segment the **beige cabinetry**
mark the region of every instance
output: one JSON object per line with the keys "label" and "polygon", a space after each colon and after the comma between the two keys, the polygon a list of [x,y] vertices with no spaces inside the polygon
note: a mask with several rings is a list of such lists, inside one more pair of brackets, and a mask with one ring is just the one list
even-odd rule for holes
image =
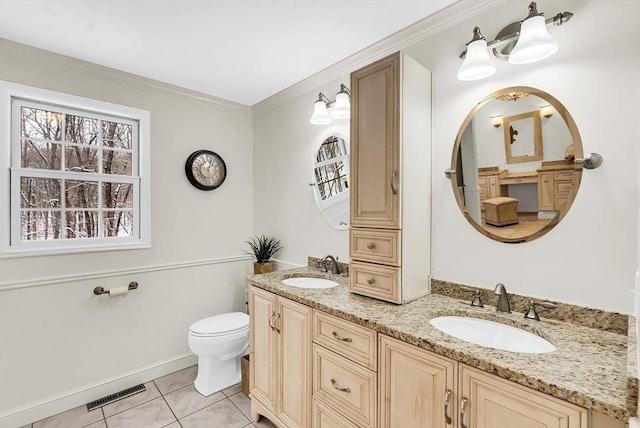
{"label": "beige cabinetry", "polygon": [[380,427],[444,428],[456,426],[455,398],[454,393],[456,386],[457,362],[386,336],[380,334],[379,357],[380,362],[379,377],[379,389]]}
{"label": "beige cabinetry", "polygon": [[486,171],[479,170],[478,182],[481,207],[483,207],[482,202],[487,199],[489,199],[506,196],[508,195],[507,186],[501,183],[500,174],[496,167],[495,171]]}
{"label": "beige cabinetry", "polygon": [[515,427],[524,428],[530,427],[541,428],[588,428],[587,410],[558,399],[540,393],[470,367],[460,364],[460,427],[489,428],[511,428]]}
{"label": "beige cabinetry", "polygon": [[250,329],[250,387],[252,400],[251,409],[252,416],[256,421],[261,414],[280,426],[292,427],[311,427],[311,351],[312,331],[311,308],[291,301],[255,287],[249,288]]}
{"label": "beige cabinetry", "polygon": [[405,427],[444,428],[588,428],[588,410],[522,386],[395,339],[380,335],[379,401],[380,413],[380,428]]}
{"label": "beige cabinetry", "polygon": [[314,311],[313,380],[313,413],[314,428],[339,427],[377,427],[377,349],[376,332],[318,311]]}
{"label": "beige cabinetry", "polygon": [[[427,293],[430,268],[430,215],[431,114],[430,107],[431,87],[430,72],[406,54],[398,52],[352,73],[351,78],[352,104],[351,133],[351,205],[350,256],[352,263],[357,264],[359,275],[351,275],[350,288],[352,292],[396,303],[404,303]],[[408,247],[414,251],[402,251]]]}
{"label": "beige cabinetry", "polygon": [[557,170],[550,170],[538,169],[538,207],[539,211],[561,211],[565,206],[570,197],[574,196],[573,188],[578,185],[579,173],[573,167],[565,169]]}

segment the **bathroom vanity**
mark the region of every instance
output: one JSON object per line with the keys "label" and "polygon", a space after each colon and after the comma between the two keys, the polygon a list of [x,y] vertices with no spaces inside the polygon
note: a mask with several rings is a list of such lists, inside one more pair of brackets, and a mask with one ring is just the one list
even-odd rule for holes
{"label": "bathroom vanity", "polygon": [[[556,320],[524,321],[522,313],[497,314],[494,306],[472,307],[466,301],[435,293],[400,306],[350,293],[347,278],[320,272],[313,268],[301,268],[248,277],[251,325],[251,385],[252,417],[257,420],[262,414],[281,427],[380,427],[509,428],[516,426],[595,428],[624,428],[628,419],[636,414],[638,374],[628,366],[627,354],[635,346],[626,334]],[[530,331],[552,342],[558,350],[541,354],[516,353],[483,347],[454,338],[432,327],[428,321],[443,314],[489,319]],[[281,283],[287,276],[328,277],[341,285],[328,289],[294,288]]]}

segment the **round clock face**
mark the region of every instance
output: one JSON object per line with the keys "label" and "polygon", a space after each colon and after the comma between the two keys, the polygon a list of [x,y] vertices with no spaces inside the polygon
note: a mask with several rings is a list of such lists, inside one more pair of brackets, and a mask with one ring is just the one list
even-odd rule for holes
{"label": "round clock face", "polygon": [[187,159],[185,166],[185,173],[190,183],[197,188],[203,190],[213,190],[220,186],[224,181],[226,177],[226,166],[222,158],[217,154],[208,150],[199,150],[192,153]]}

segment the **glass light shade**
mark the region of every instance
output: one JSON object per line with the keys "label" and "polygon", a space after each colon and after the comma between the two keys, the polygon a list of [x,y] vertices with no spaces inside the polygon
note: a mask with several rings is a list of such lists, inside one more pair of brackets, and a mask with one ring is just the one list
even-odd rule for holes
{"label": "glass light shade", "polygon": [[508,61],[513,64],[526,64],[544,59],[554,54],[558,49],[558,43],[549,33],[545,23],[545,18],[539,15],[534,17],[528,18],[522,22],[519,38],[515,46],[509,55]]}
{"label": "glass light shade", "polygon": [[496,71],[496,67],[490,59],[486,40],[482,39],[471,42],[467,47],[466,55],[463,63],[457,71],[457,77],[459,80],[468,81],[481,79],[490,76]]}
{"label": "glass light shade", "polygon": [[346,92],[341,92],[336,95],[336,100],[333,108],[330,114],[331,117],[337,119],[350,119],[350,103],[349,96]]}
{"label": "glass light shade", "polygon": [[313,114],[310,120],[310,123],[316,125],[323,125],[331,123],[332,120],[329,116],[325,101],[319,100],[314,103],[314,109]]}

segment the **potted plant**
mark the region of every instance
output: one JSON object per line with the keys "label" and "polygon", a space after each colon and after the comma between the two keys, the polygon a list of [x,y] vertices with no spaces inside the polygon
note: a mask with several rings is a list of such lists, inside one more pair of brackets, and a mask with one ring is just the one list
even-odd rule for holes
{"label": "potted plant", "polygon": [[279,240],[272,236],[261,235],[259,236],[251,237],[249,241],[245,241],[250,247],[252,251],[246,253],[251,255],[255,258],[254,267],[254,274],[261,274],[271,272],[273,271],[273,265],[270,258],[277,252],[283,248]]}

